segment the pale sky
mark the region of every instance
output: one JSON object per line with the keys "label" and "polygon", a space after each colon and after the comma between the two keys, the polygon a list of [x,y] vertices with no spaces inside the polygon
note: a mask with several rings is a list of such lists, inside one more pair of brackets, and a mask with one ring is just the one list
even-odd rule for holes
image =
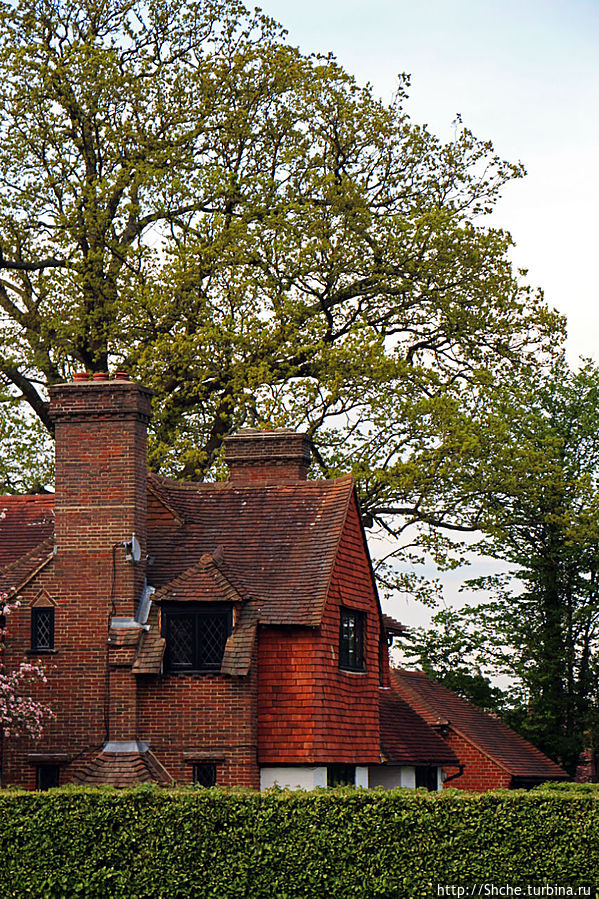
{"label": "pale sky", "polygon": [[409,72],[412,78],[408,111],[415,122],[425,123],[441,137],[448,138],[457,112],[478,137],[492,140],[498,153],[510,161],[523,161],[529,176],[510,185],[490,222],[509,230],[516,242],[514,263],[529,270],[528,281],[543,288],[548,302],[569,316],[569,351],[572,362],[581,354],[599,359],[599,293],[595,272],[599,208],[599,0],[369,0],[263,0],[260,7],[289,31],[289,41],[305,51],[333,52],[345,69],[362,82],[371,81],[376,93],[385,100],[391,99],[398,72]]}
{"label": "pale sky", "polygon": [[[516,266],[529,269],[528,282],[543,288],[547,301],[568,317],[568,349],[572,364],[582,355],[599,360],[599,293],[595,271],[598,238],[599,192],[599,0],[359,0],[265,0],[259,5],[289,31],[289,41],[306,52],[332,52],[343,66],[361,82],[369,81],[380,98],[390,101],[400,72],[412,75],[408,111],[415,122],[425,123],[442,138],[449,139],[457,112],[478,138],[492,140],[498,153],[512,162],[523,161],[529,175],[509,186],[489,222],[509,230],[516,243],[512,258]],[[462,579],[500,568],[474,559],[472,567],[442,577],[446,602],[462,604],[467,597],[457,592]],[[405,595],[394,601],[388,611],[410,626],[428,620],[428,612]]]}

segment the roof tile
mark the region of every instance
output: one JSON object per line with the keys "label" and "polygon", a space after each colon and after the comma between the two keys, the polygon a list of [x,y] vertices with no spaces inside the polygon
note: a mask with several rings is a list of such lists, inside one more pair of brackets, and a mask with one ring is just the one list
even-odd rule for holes
{"label": "roof tile", "polygon": [[389,691],[380,691],[379,702],[381,749],[386,761],[410,765],[438,764],[458,765],[458,760],[453,751],[445,741],[439,736],[398,696]]}
{"label": "roof tile", "polygon": [[46,494],[26,496],[0,496],[0,572],[48,538],[53,535],[54,519],[54,495]]}
{"label": "roof tile", "polygon": [[391,673],[394,691],[431,724],[446,722],[489,757],[511,774],[518,777],[563,778],[568,777],[564,770],[499,719],[479,709],[421,672],[396,670]]}

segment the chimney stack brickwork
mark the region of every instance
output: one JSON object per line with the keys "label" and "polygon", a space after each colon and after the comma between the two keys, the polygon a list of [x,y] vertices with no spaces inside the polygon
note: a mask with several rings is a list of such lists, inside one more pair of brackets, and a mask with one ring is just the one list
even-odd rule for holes
{"label": "chimney stack brickwork", "polygon": [[[98,590],[104,594],[112,592],[117,615],[132,616],[143,587],[146,551],[147,442],[146,433],[151,413],[151,390],[127,380],[95,380],[63,384],[51,388],[50,408],[56,431],[55,525],[57,565],[70,569],[83,566],[92,569],[90,585],[96,580],[92,572],[97,563]],[[136,535],[141,547],[141,561],[135,565],[125,559],[124,541],[131,541],[132,534]],[[114,584],[106,581],[106,560],[114,554]]]}
{"label": "chimney stack brickwork", "polygon": [[[108,645],[109,623],[112,617],[133,618],[143,590],[146,566],[147,446],[146,432],[151,413],[151,391],[122,377],[117,380],[101,378],[62,384],[50,389],[50,408],[56,432],[55,541],[54,578],[59,590],[57,629],[62,631],[58,661],[62,682],[70,681],[70,695],[64,697],[60,724],[70,721],[76,742],[102,744],[106,739],[133,740],[137,738],[137,680],[130,670],[135,654],[130,646]],[[141,558],[137,563],[126,557],[125,542],[130,541],[134,533],[141,546]],[[63,603],[68,600],[68,614]],[[90,698],[96,709],[90,709]]]}
{"label": "chimney stack brickwork", "polygon": [[225,438],[225,460],[229,468],[229,483],[234,484],[279,485],[292,484],[306,479],[311,457],[311,443],[307,435],[287,429],[266,430],[246,429]]}

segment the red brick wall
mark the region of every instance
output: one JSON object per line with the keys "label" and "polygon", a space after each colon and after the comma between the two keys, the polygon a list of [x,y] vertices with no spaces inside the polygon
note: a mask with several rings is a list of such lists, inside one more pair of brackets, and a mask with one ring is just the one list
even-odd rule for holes
{"label": "red brick wall", "polygon": [[[3,784],[18,784],[28,788],[35,787],[35,767],[27,762],[27,754],[33,752],[64,752],[71,758],[92,747],[100,747],[106,738],[105,705],[108,697],[106,675],[108,606],[103,602],[100,608],[94,608],[89,602],[90,597],[86,585],[86,564],[68,577],[57,578],[56,565],[51,563],[21,595],[21,607],[11,613],[7,620],[6,667],[10,670],[24,660],[45,666],[49,684],[40,686],[34,693],[52,706],[56,717],[46,725],[40,741],[5,739],[4,747]],[[31,604],[43,588],[55,601],[55,653],[29,653]]]}
{"label": "red brick wall", "polygon": [[[107,636],[110,615],[134,616],[144,582],[146,529],[146,429],[150,413],[150,391],[127,380],[65,383],[51,389],[51,411],[56,427],[56,479],[55,512],[56,556],[52,562],[22,594],[23,607],[11,615],[8,622],[10,634],[6,656],[7,667],[16,667],[21,660],[45,661],[49,669],[49,687],[57,719],[48,725],[38,747],[24,740],[17,757],[9,739],[5,752],[4,781],[34,786],[35,770],[22,755],[32,751],[68,752],[70,757],[103,744],[109,733],[105,712],[112,706],[116,738],[135,740],[135,680],[130,679],[131,690],[119,690],[119,681],[126,677],[116,669],[108,682]],[[31,605],[43,587],[55,602],[55,654],[29,654]],[[142,545],[142,559],[136,564],[126,560],[123,544],[134,532]]]}
{"label": "red brick wall", "polygon": [[255,660],[247,677],[225,677],[206,675],[175,675],[163,677],[143,677],[139,679],[138,700],[138,728],[139,738],[148,742],[154,752],[173,777],[180,783],[190,783],[192,779],[192,754],[197,753],[193,760],[198,761],[209,758],[217,761],[217,783],[227,785],[242,785],[259,788],[259,774],[257,762],[256,709],[257,683]]}
{"label": "red brick wall", "polygon": [[[509,788],[512,779],[510,774],[496,764],[462,736],[450,730],[447,741],[465,767],[463,775],[447,784],[447,788],[454,788],[482,792],[489,790],[503,788]],[[456,772],[455,768],[447,767],[446,772],[449,776]]]}
{"label": "red brick wall", "polygon": [[[356,505],[352,498],[333,573],[321,626],[316,629],[288,628],[265,628],[260,632],[259,645],[258,741],[260,764],[320,764],[331,762],[366,764],[380,762],[378,707],[378,680],[379,616]],[[366,669],[364,673],[340,671],[338,658],[340,610],[341,606],[367,612],[365,644]]]}
{"label": "red brick wall", "polygon": [[[16,667],[23,658],[42,663],[47,667],[49,683],[35,692],[51,704],[57,718],[48,723],[39,742],[8,739],[4,745],[3,783],[20,785],[33,790],[35,786],[35,765],[27,761],[28,753],[65,753],[74,761],[63,767],[62,780],[67,783],[71,774],[79,767],[81,755],[100,748],[108,737],[113,740],[144,740],[175,779],[184,784],[192,781],[192,759],[185,760],[184,753],[198,753],[197,762],[207,753],[217,762],[218,783],[259,787],[259,774],[257,762],[257,676],[255,659],[247,677],[237,678],[196,675],[156,676],[134,676],[128,667],[112,667],[110,675],[110,734],[106,728],[104,711],[108,700],[106,665],[107,619],[96,618],[96,623],[82,624],[77,612],[78,596],[71,596],[57,583],[51,566],[37,578],[33,587],[22,594],[22,607],[10,615],[6,659],[7,667]],[[30,605],[43,586],[58,600],[55,616],[55,654],[27,656],[30,632]],[[111,653],[114,662],[116,653],[132,657],[134,651],[124,647]]]}

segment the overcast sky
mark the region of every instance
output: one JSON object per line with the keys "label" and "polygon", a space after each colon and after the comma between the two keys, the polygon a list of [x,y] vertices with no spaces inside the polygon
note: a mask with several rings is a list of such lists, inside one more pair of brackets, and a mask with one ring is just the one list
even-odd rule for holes
{"label": "overcast sky", "polygon": [[[449,139],[457,112],[478,137],[492,140],[498,153],[512,162],[523,161],[529,174],[509,186],[490,221],[510,231],[516,243],[513,261],[529,271],[528,282],[543,288],[548,302],[568,316],[568,348],[572,363],[581,355],[599,360],[599,295],[596,274],[599,204],[599,0],[347,0],[264,0],[260,7],[289,30],[289,41],[307,52],[333,52],[341,64],[361,82],[370,81],[379,97],[390,101],[400,72],[411,74],[409,112],[415,122],[426,123],[438,136]],[[446,601],[461,603],[466,597],[457,592],[462,578],[490,570],[479,562],[443,578]],[[429,614],[406,596],[399,598],[388,611],[409,625],[424,623]]]}
{"label": "overcast sky", "polygon": [[516,244],[514,263],[529,270],[528,281],[543,288],[549,302],[569,317],[569,350],[572,361],[582,354],[599,359],[599,310],[596,268],[599,207],[599,0],[381,0],[265,0],[259,5],[289,31],[289,41],[305,51],[333,52],[343,66],[361,82],[370,81],[379,97],[391,99],[399,72],[411,73],[412,81],[408,109],[414,121],[426,124],[441,137],[451,137],[451,124],[457,112],[478,137],[493,140],[496,150],[507,160],[524,162],[529,176],[509,186],[491,221],[511,232]]}

